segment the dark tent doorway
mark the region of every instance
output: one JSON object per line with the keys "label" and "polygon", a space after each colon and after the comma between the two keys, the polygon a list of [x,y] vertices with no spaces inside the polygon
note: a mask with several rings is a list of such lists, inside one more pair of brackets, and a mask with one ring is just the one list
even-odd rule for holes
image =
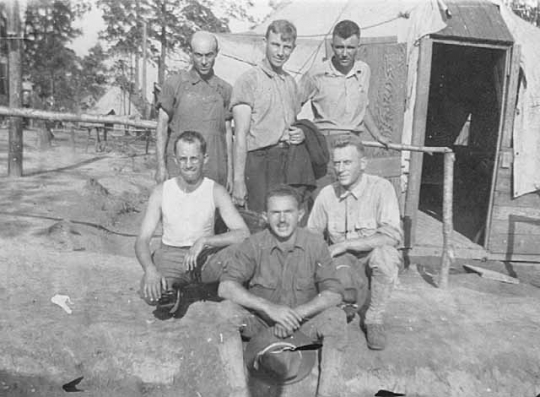
{"label": "dark tent doorway", "polygon": [[[433,47],[429,99],[425,140],[425,146],[446,146],[452,148],[456,153],[454,188],[454,229],[475,243],[485,246],[485,230],[488,216],[494,176],[493,171],[498,147],[501,116],[504,92],[505,51],[501,49],[469,45],[460,45],[434,42]],[[421,184],[419,209],[439,220],[442,220],[443,157],[424,155]]]}

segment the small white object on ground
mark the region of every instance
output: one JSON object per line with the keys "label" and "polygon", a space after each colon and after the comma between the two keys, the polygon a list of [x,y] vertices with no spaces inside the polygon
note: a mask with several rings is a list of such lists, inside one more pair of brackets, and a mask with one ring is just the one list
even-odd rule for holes
{"label": "small white object on ground", "polygon": [[69,314],[72,314],[72,310],[67,304],[67,303],[72,304],[74,303],[71,301],[69,296],[57,294],[51,298],[51,302],[59,306],[65,311]]}

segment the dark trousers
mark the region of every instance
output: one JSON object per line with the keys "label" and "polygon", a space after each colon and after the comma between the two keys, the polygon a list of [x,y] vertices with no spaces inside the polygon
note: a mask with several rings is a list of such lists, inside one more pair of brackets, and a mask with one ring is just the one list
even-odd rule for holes
{"label": "dark trousers", "polygon": [[260,213],[265,211],[265,198],[268,191],[278,185],[285,183],[285,173],[287,165],[288,147],[275,145],[270,147],[248,152],[246,160],[245,173],[246,188],[248,197],[247,204],[248,209]]}

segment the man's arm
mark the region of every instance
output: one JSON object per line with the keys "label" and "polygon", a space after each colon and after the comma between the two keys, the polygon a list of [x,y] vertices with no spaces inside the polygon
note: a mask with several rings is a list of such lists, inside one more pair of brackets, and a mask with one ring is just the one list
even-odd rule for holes
{"label": "man's arm", "polygon": [[232,124],[230,120],[227,120],[225,125],[226,127],[226,133],[225,137],[226,141],[227,159],[227,177],[226,186],[227,192],[232,193],[233,189],[233,178],[234,180],[233,171],[233,137]]}
{"label": "man's arm", "polygon": [[185,264],[188,270],[193,269],[196,265],[197,258],[201,251],[206,247],[224,247],[232,244],[239,243],[249,236],[249,230],[243,219],[234,206],[230,197],[222,185],[214,184],[214,188],[213,192],[215,205],[219,212],[229,231],[221,234],[201,237],[193,244],[185,258]]}
{"label": "man's arm", "polygon": [[359,238],[349,239],[339,243],[334,244],[329,247],[330,252],[332,257],[339,255],[346,252],[363,252],[370,251],[377,247],[388,245],[395,246],[399,243],[397,240],[387,235],[377,233],[372,236],[363,238]]}
{"label": "man's arm", "polygon": [[375,139],[386,147],[388,147],[388,145],[391,141],[390,139],[382,135],[379,129],[376,124],[368,106],[364,118],[364,122],[366,127],[368,131],[373,137]]}
{"label": "man's arm", "polygon": [[142,291],[145,298],[150,298],[150,300],[156,300],[160,298],[162,289],[166,289],[166,284],[165,280],[161,275],[153,263],[150,250],[150,241],[157,226],[161,218],[161,205],[163,190],[163,185],[158,185],[154,190],[149,200],[140,230],[135,243],[135,250],[136,256],[145,273],[144,275]]}
{"label": "man's arm", "polygon": [[168,134],[168,127],[169,117],[167,113],[160,107],[158,115],[158,121],[156,131],[156,153],[157,167],[155,177],[156,183],[161,183],[168,179],[168,171],[167,171],[165,158],[166,154],[166,146]]}
{"label": "man's arm", "polygon": [[236,204],[241,205],[245,205],[247,191],[245,181],[245,168],[247,153],[247,135],[250,129],[251,117],[251,107],[245,104],[239,104],[233,107],[233,115],[235,126],[235,140],[234,145],[235,149],[234,158],[233,202]]}
{"label": "man's arm", "polygon": [[300,327],[302,318],[296,311],[287,306],[275,304],[265,299],[252,294],[242,286],[239,282],[231,280],[225,280],[220,282],[218,290],[218,294],[221,298],[230,300],[242,306],[247,309],[255,311],[270,319],[283,327],[291,333]]}

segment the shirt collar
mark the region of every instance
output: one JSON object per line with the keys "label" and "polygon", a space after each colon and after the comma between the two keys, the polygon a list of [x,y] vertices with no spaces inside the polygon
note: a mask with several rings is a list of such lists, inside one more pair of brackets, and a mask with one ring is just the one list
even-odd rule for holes
{"label": "shirt collar", "polygon": [[286,74],[287,73],[283,71],[280,73],[276,72],[271,66],[267,58],[264,58],[259,64],[260,68],[271,78],[276,77],[276,76],[282,79],[285,79]]}
{"label": "shirt collar", "polygon": [[[336,69],[332,61],[333,57],[327,61],[326,64],[326,68],[325,73],[329,75],[338,76],[344,76],[341,72]],[[363,73],[362,66],[361,68],[361,63],[357,61],[356,60],[352,68],[346,76],[347,77],[355,75],[359,75]]]}
{"label": "shirt collar", "polygon": [[362,174],[360,182],[350,190],[345,189],[340,185],[336,181],[335,189],[337,197],[340,201],[346,198],[350,195],[358,200],[365,190],[366,184],[366,174]]}
{"label": "shirt collar", "polygon": [[214,86],[216,81],[214,72],[212,69],[210,77],[207,79],[203,79],[196,70],[192,67],[191,66],[188,73],[191,83],[194,85],[200,82],[206,81],[209,85]]}
{"label": "shirt collar", "polygon": [[[280,249],[278,240],[270,230],[268,227],[265,231],[266,234],[265,239],[266,244],[265,244],[270,251],[274,251],[274,249]],[[306,243],[306,235],[302,229],[298,227],[294,244],[294,248],[299,248],[305,251]]]}

